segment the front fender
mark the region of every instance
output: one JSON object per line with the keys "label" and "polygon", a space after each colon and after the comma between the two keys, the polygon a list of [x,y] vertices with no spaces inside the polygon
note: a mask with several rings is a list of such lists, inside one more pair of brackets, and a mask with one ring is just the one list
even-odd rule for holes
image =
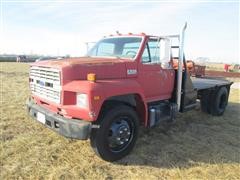
{"label": "front fender", "polygon": [[138,82],[133,79],[115,79],[113,80],[99,80],[95,82],[85,81],[73,81],[66,84],[63,89],[65,91],[78,92],[85,93],[88,95],[89,101],[89,120],[91,121],[95,121],[97,120],[102,106],[105,101],[114,96],[124,95],[131,94],[138,94],[141,98],[144,103],[146,115],[145,120],[147,119],[147,107],[143,91],[142,91],[141,87]]}

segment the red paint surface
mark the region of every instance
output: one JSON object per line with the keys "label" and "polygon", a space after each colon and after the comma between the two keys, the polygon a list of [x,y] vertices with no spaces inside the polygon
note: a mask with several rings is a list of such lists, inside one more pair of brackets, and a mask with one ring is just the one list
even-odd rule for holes
{"label": "red paint surface", "polygon": [[[61,104],[55,104],[46,100],[33,96],[37,104],[38,104],[56,113],[62,114],[67,117],[77,118],[92,121],[97,120],[101,107],[105,100],[113,96],[129,94],[137,94],[145,104],[141,111],[146,111],[144,119],[145,123],[143,124],[147,125],[148,114],[147,113],[147,103],[153,101],[162,100],[171,98],[174,86],[174,80],[175,74],[174,69],[162,69],[159,64],[141,64],[141,58],[148,36],[141,34],[144,40],[138,55],[137,55],[135,60],[111,58],[92,58],[88,57],[76,58],[72,58],[61,60],[44,61],[31,64],[34,66],[44,66],[56,68],[61,70],[62,93],[61,98]],[[76,92],[84,93],[88,95],[89,103],[89,107],[86,109],[82,109],[76,106]],[[97,82],[90,82],[86,80],[88,73],[95,73],[97,78]],[[137,74],[127,75],[127,69],[137,69]],[[94,100],[94,96],[99,96],[100,100]],[[96,116],[90,116],[89,114],[94,113]]]}

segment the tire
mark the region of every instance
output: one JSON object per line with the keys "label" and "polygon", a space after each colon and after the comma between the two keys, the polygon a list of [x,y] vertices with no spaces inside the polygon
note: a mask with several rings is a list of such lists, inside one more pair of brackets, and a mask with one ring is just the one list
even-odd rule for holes
{"label": "tire", "polygon": [[224,114],[226,107],[228,103],[228,91],[226,87],[221,87],[214,96],[211,107],[211,114],[215,116],[220,116]]}
{"label": "tire", "polygon": [[96,129],[93,129],[90,139],[92,148],[96,153],[99,156],[104,160],[112,162],[120,159],[129,154],[133,148],[137,139],[139,126],[139,119],[136,113],[133,108],[125,105],[119,105],[106,112],[102,119],[100,121],[100,128]]}

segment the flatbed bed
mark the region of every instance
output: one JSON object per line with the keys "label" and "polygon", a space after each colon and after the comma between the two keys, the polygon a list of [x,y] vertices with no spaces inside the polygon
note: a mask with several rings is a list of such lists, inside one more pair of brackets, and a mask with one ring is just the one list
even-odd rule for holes
{"label": "flatbed bed", "polygon": [[208,77],[204,78],[197,78],[193,77],[191,78],[193,85],[193,87],[197,89],[197,91],[202,90],[204,90],[214,88],[221,86],[230,85],[233,83],[229,81],[224,79],[220,79],[206,78]]}

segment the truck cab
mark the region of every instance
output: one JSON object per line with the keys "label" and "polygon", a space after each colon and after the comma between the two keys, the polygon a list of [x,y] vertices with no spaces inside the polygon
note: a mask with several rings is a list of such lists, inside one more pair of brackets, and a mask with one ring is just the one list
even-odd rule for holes
{"label": "truck cab", "polygon": [[[130,33],[125,35],[119,34],[104,38],[96,43],[94,47],[90,49],[86,56],[78,58],[70,58],[59,60],[42,61],[31,64],[29,76],[29,82],[31,94],[27,102],[27,108],[30,115],[39,122],[58,133],[66,137],[83,140],[90,139],[91,145],[97,154],[103,159],[107,161],[114,161],[120,159],[128,154],[132,149],[136,141],[140,125],[149,128],[161,123],[166,122],[170,123],[174,121],[177,113],[187,111],[195,108],[197,99],[204,99],[202,103],[206,112],[219,115],[223,113],[227,104],[228,95],[231,83],[227,82],[209,82],[207,87],[201,88],[204,83],[197,81],[198,90],[188,75],[186,65],[184,69],[183,36],[154,36],[143,34],[134,34]],[[214,106],[215,111],[212,110],[213,107],[207,107],[205,100],[209,98],[217,98],[218,104]],[[179,42],[178,46],[172,45],[172,38],[178,38]],[[173,57],[173,48],[178,48],[178,57]],[[173,59],[177,60],[179,64],[177,69],[173,67]],[[216,107],[221,105],[223,112],[216,113]],[[214,95],[221,90],[220,95]]]}

